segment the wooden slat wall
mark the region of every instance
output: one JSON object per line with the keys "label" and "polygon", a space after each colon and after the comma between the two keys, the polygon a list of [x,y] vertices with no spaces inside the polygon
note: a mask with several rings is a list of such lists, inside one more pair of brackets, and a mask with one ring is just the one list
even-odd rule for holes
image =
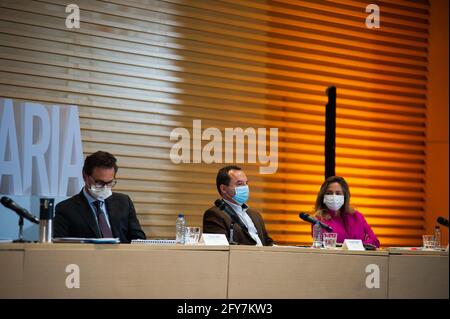
{"label": "wooden slat wall", "polygon": [[[302,244],[310,242],[310,226],[298,221],[298,212],[312,208],[324,174],[324,111],[326,102],[325,89],[331,85],[337,86],[337,174],[346,177],[351,187],[353,204],[365,215],[384,246],[420,245],[424,222],[424,180],[428,26],[429,4],[425,1],[399,1],[195,0],[112,0],[102,1],[76,0],[81,10],[81,29],[65,28],[65,6],[73,0],[14,1],[0,0],[0,96],[41,102],[79,105],[85,155],[102,148],[118,156],[120,167],[117,191],[128,193],[134,201],[148,237],[173,237],[176,213],[185,212],[190,225],[201,225],[202,214],[218,196],[215,187],[215,174],[221,164],[173,164],[170,160],[170,132],[177,127],[191,128],[193,119],[201,119],[203,128],[250,127],[277,127],[279,131],[279,169],[275,175],[259,175],[258,164],[242,164],[249,176],[251,188],[251,206],[262,211],[272,237],[280,244]],[[365,28],[365,5],[376,2],[381,8],[381,29]]]}

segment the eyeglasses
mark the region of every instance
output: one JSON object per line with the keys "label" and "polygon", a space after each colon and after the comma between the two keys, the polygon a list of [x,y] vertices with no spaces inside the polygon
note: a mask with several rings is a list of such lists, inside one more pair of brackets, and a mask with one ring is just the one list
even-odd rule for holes
{"label": "eyeglasses", "polygon": [[94,182],[93,186],[98,189],[100,189],[106,186],[111,188],[115,186],[117,184],[117,180],[115,179],[112,180],[108,182],[100,181],[101,180],[96,180],[91,176],[90,176]]}

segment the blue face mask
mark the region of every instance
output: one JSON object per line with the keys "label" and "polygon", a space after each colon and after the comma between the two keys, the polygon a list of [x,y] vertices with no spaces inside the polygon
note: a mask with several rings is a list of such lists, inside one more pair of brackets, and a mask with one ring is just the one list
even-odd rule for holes
{"label": "blue face mask", "polygon": [[249,189],[248,185],[244,185],[246,186],[240,186],[235,188],[235,191],[236,193],[232,198],[234,201],[241,205],[247,202],[249,198]]}

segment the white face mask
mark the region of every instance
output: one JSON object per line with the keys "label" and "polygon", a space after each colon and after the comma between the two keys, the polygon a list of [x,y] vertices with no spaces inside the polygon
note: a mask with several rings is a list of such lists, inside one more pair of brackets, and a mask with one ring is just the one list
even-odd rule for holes
{"label": "white face mask", "polygon": [[331,194],[323,196],[325,197],[323,201],[324,203],[328,208],[329,209],[333,211],[337,211],[343,206],[344,202],[344,195],[340,195]]}
{"label": "white face mask", "polygon": [[106,199],[112,195],[112,191],[110,187],[105,186],[99,189],[92,185],[91,185],[89,189],[91,195],[97,199],[102,201]]}

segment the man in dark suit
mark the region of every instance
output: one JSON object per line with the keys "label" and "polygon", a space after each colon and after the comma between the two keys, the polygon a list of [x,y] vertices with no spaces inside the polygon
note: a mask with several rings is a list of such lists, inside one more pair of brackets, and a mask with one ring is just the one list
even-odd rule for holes
{"label": "man in dark suit", "polygon": [[59,203],[55,209],[54,232],[54,237],[74,237],[97,238],[119,238],[122,243],[129,243],[133,239],[145,239],[146,235],[142,230],[136,215],[135,208],[129,196],[119,193],[112,193],[112,188],[116,183],[115,175],[118,169],[116,158],[111,154],[106,152],[99,151],[86,158],[83,168],[83,177],[85,185],[80,193]]}
{"label": "man in dark suit", "polygon": [[248,180],[243,170],[237,166],[228,166],[219,170],[216,180],[217,189],[222,198],[217,205],[210,208],[204,213],[203,220],[203,233],[209,233],[224,234],[230,242],[246,245],[269,246],[273,245],[273,240],[269,236],[266,230],[263,218],[260,213],[255,210],[250,209],[246,204],[249,196]]}

